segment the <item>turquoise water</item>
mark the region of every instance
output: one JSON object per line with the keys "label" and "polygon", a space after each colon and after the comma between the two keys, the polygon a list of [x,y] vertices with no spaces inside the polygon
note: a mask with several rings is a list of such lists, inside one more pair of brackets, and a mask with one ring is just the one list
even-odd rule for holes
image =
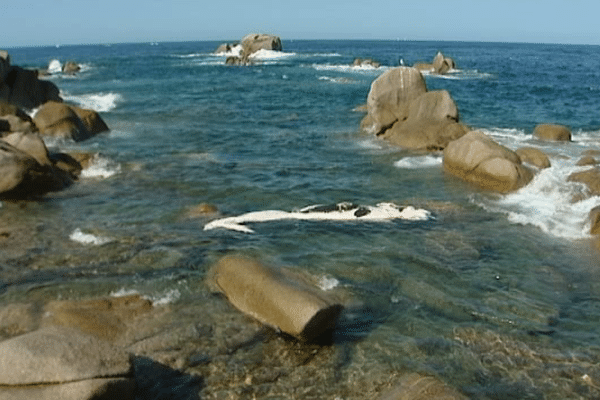
{"label": "turquoise water", "polygon": [[[348,301],[350,311],[336,332],[339,341],[352,348],[349,375],[365,370],[367,377],[402,369],[432,372],[475,398],[591,398],[599,395],[600,291],[597,252],[590,243],[585,222],[588,211],[600,202],[595,196],[575,203],[571,199],[583,189],[565,180],[585,150],[599,150],[600,46],[381,41],[284,41],[284,54],[267,56],[249,67],[225,67],[224,57],[211,54],[218,42],[98,45],[8,49],[14,65],[42,68],[53,60],[81,62],[85,69],[75,77],[52,76],[66,101],[100,111],[112,131],[82,143],[47,142],[51,148],[99,153],[94,166],[74,185],[39,202],[1,203],[0,221],[12,234],[0,242],[0,303],[26,299],[36,291],[54,299],[136,291],[162,303],[182,304],[206,289],[203,276],[214,261],[235,251],[255,256],[265,262],[305,270]],[[391,66],[431,60],[438,50],[455,59],[458,69],[445,77],[426,75],[429,90],[447,89],[457,103],[463,123],[484,131],[509,148],[535,146],[550,154],[553,166],[519,193],[502,196],[481,192],[443,173],[440,155],[417,154],[391,147],[359,130],[362,113],[353,110],[365,102],[372,81]],[[435,216],[430,221],[280,221],[248,224],[255,234],[202,229],[213,217],[189,215],[192,208],[204,202],[214,205],[223,217],[264,210],[292,211],[311,205],[344,202],[370,205],[385,202],[423,207]],[[574,143],[555,145],[535,141],[530,134],[537,123],[559,123],[572,127]],[[355,57],[373,57],[384,66],[373,70],[349,67]]]}

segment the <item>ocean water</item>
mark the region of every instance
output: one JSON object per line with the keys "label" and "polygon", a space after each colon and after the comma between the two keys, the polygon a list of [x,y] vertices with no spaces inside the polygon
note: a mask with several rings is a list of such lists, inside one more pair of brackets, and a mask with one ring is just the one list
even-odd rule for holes
{"label": "ocean water", "polygon": [[[219,42],[160,43],[71,46],[8,49],[13,65],[56,70],[61,63],[73,60],[84,66],[77,76],[53,75],[65,101],[99,111],[112,131],[82,143],[47,141],[49,148],[96,153],[93,164],[72,187],[34,202],[1,202],[0,228],[11,233],[0,239],[0,303],[29,300],[39,294],[53,299],[138,292],[161,304],[184,304],[209,290],[203,283],[208,268],[224,254],[239,253],[254,256],[265,262],[303,270],[317,278],[324,290],[342,292],[350,310],[335,335],[351,349],[345,378],[320,389],[328,395],[363,373],[367,379],[382,381],[382,374],[403,370],[435,374],[474,398],[597,398],[600,394],[600,257],[588,234],[587,213],[600,202],[598,197],[581,196],[585,188],[566,179],[571,172],[586,169],[575,164],[587,150],[600,150],[600,46],[390,41],[283,41],[283,53],[262,52],[251,67],[225,67],[225,56],[212,54]],[[538,172],[533,183],[513,194],[501,195],[481,191],[443,173],[441,155],[416,153],[389,146],[358,128],[364,114],[355,108],[365,103],[371,82],[390,67],[432,60],[438,50],[454,59],[458,68],[445,76],[426,75],[428,90],[447,89],[456,102],[463,122],[513,149],[529,145],[548,152],[553,167]],[[344,202],[373,207],[382,202],[428,210],[432,217],[425,220],[278,220],[246,223],[253,233],[221,229],[203,230],[211,220],[267,210],[294,212],[309,206]],[[537,123],[560,123],[572,128],[574,142],[561,144],[544,143],[531,138]],[[355,57],[378,59],[381,68],[350,67]],[[218,215],[195,215],[193,209],[204,202],[217,207]]]}

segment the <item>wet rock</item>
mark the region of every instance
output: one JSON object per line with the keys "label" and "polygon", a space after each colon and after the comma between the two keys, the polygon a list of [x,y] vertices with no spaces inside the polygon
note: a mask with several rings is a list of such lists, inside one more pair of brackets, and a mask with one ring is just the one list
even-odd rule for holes
{"label": "wet rock", "polygon": [[593,157],[588,155],[583,157],[575,164],[578,166],[584,166],[597,165],[598,163],[598,161]]}
{"label": "wet rock", "polygon": [[49,101],[62,101],[59,94],[59,90],[55,84],[49,81],[38,79],[38,71],[27,70],[17,66],[12,66],[4,79],[4,84],[7,90],[0,90],[1,97],[6,101],[19,107],[31,110]]}
{"label": "wet rock", "polygon": [[355,58],[351,65],[355,67],[363,67],[378,68],[382,65],[379,62],[374,60],[370,58],[363,59],[361,58]]}
{"label": "wet rock", "polygon": [[281,39],[277,36],[269,34],[259,34],[254,33],[246,35],[241,41],[242,49],[243,54],[247,57],[258,51],[263,49],[268,50],[281,51],[282,49]]}
{"label": "wet rock", "polygon": [[535,127],[533,134],[537,139],[548,141],[571,141],[571,133],[570,129],[566,127],[561,125],[549,124],[540,124]]}
{"label": "wet rock", "polygon": [[67,329],[66,328],[45,328],[0,342],[0,357],[3,361],[0,365],[0,393],[3,399],[35,398],[40,399],[112,399],[116,392],[119,399],[132,399],[135,385],[129,355],[117,348],[92,336]]}
{"label": "wet rock", "polygon": [[388,391],[378,398],[380,400],[429,400],[433,399],[440,400],[467,400],[468,398],[455,389],[435,377],[414,373],[410,373],[402,377],[395,387]]}
{"label": "wet rock", "polygon": [[397,121],[404,121],[408,116],[409,103],[427,91],[426,83],[421,74],[417,69],[408,67],[396,67],[385,72],[372,83],[367,99],[368,114],[362,122],[362,127],[373,134],[379,135],[389,128]]}
{"label": "wet rock", "polygon": [[407,149],[433,151],[442,150],[452,141],[461,137],[468,131],[467,127],[458,122],[458,110],[453,100],[447,91],[426,92],[411,102],[406,120],[397,122],[381,136],[391,143]]}
{"label": "wet rock", "polygon": [[592,195],[596,195],[600,194],[600,168],[596,167],[584,171],[573,173],[566,179],[571,182],[576,182],[583,183],[588,189]]}
{"label": "wet rock", "polygon": [[9,127],[4,131],[11,132],[23,132],[36,131],[37,129],[33,123],[32,118],[20,108],[3,100],[0,100],[0,120],[5,120]]}
{"label": "wet rock", "polygon": [[97,134],[108,130],[108,128],[97,112],[90,110],[85,110],[72,106],[57,102],[48,102],[42,106],[34,116],[34,121],[41,134],[60,138],[71,139],[75,141],[83,141]]}
{"label": "wet rock", "polygon": [[49,157],[54,166],[70,176],[72,180],[79,177],[83,168],[80,162],[72,156],[68,154],[64,153],[50,153]]}
{"label": "wet rock", "polygon": [[343,307],[324,293],[306,282],[298,276],[294,276],[290,271],[268,267],[250,259],[229,256],[223,258],[217,263],[212,272],[214,283],[225,295],[232,304],[241,311],[266,324],[305,341],[310,341],[317,338],[325,332],[333,328]]}
{"label": "wet rock", "polygon": [[44,142],[38,133],[29,133],[15,132],[4,136],[2,140],[33,157],[41,166],[50,166],[52,163],[49,158],[48,150]]}
{"label": "wet rock", "polygon": [[114,341],[127,330],[127,324],[137,317],[151,311],[153,307],[150,301],[137,295],[105,298],[78,301],[54,301],[47,304],[44,308],[44,318],[41,322],[42,326],[61,326],[76,329],[80,331],[108,341]]}
{"label": "wet rock", "polygon": [[549,158],[545,153],[538,149],[530,147],[523,147],[515,151],[517,155],[521,158],[522,162],[530,164],[540,169],[549,168],[551,165]]}
{"label": "wet rock", "polygon": [[444,152],[444,159],[443,163],[445,171],[466,181],[474,184],[482,188],[499,192],[508,192],[516,190],[530,182],[534,174],[526,167],[522,165],[520,157],[516,153],[494,141],[483,133],[476,131],[472,131],[459,139],[449,143]]}
{"label": "wet rock", "polygon": [[440,74],[445,74],[456,67],[455,63],[453,59],[445,56],[439,51],[434,58],[432,64],[434,72]]}
{"label": "wet rock", "polygon": [[590,221],[590,234],[595,235],[599,235],[600,233],[600,206],[598,206],[593,208],[590,212],[588,218],[589,223]]}
{"label": "wet rock", "polygon": [[81,66],[77,63],[73,61],[69,61],[64,64],[62,68],[62,72],[66,74],[73,75],[80,71],[81,70]]}
{"label": "wet rock", "polygon": [[234,44],[228,43],[224,43],[220,45],[219,45],[217,49],[213,52],[216,54],[228,53],[232,51],[235,46],[237,46],[237,43],[232,43]]}

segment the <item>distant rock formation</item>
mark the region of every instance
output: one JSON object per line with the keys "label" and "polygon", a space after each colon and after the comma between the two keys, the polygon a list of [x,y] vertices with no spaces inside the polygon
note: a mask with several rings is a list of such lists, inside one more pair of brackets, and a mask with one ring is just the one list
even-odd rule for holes
{"label": "distant rock formation", "polygon": [[374,60],[370,58],[363,59],[361,58],[356,58],[351,65],[355,67],[365,67],[378,68],[382,65],[379,62]]}
{"label": "distant rock formation", "polygon": [[281,39],[277,36],[269,34],[259,34],[253,33],[245,36],[241,41],[239,45],[226,43],[220,45],[215,52],[216,54],[220,54],[233,52],[237,46],[241,46],[239,55],[232,55],[226,58],[226,65],[247,65],[251,64],[250,56],[261,50],[265,50],[282,51]]}
{"label": "distant rock formation", "polygon": [[414,67],[421,71],[425,71],[443,75],[456,68],[456,64],[452,58],[444,56],[442,52],[438,52],[431,63],[415,63]]}
{"label": "distant rock formation", "polygon": [[455,103],[447,91],[438,91],[428,92],[425,81],[419,70],[411,67],[396,67],[385,72],[372,83],[367,99],[367,114],[361,124],[364,129],[396,145],[409,149],[433,151],[443,150],[450,141],[459,138],[468,131],[467,127],[459,123],[459,114]]}

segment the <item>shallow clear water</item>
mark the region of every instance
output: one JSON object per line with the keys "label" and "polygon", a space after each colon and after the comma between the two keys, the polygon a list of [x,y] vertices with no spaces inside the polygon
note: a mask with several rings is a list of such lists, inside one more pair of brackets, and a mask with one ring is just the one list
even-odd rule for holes
{"label": "shallow clear water", "polygon": [[[182,304],[207,289],[202,283],[208,267],[224,254],[242,251],[266,262],[305,270],[319,279],[327,279],[356,308],[356,323],[343,323],[337,334],[353,339],[352,369],[375,376],[389,368],[425,371],[438,374],[475,397],[514,398],[515,393],[531,393],[523,398],[579,398],[598,390],[578,381],[585,374],[600,382],[600,372],[592,361],[599,358],[600,289],[597,251],[590,245],[585,226],[586,215],[600,200],[593,197],[575,204],[570,199],[582,189],[565,180],[584,150],[599,149],[600,46],[582,46],[390,41],[284,41],[284,57],[262,59],[249,68],[225,67],[224,57],[211,54],[219,42],[140,44],[9,49],[13,64],[29,67],[46,67],[52,60],[81,62],[86,68],[75,77],[52,77],[67,101],[100,111],[112,131],[82,143],[47,143],[54,148],[101,153],[94,169],[73,186],[38,202],[2,203],[0,221],[10,235],[0,240],[0,303],[38,297],[77,297],[136,291],[159,301]],[[442,172],[440,155],[414,154],[386,145],[358,129],[363,114],[352,110],[365,102],[371,82],[390,66],[431,60],[439,49],[456,61],[458,70],[445,77],[426,76],[429,90],[447,89],[458,105],[463,123],[485,131],[507,147],[535,146],[551,154],[552,168],[539,174],[535,183],[513,195],[484,194]],[[249,224],[256,234],[220,230],[203,231],[209,217],[190,216],[190,209],[202,203],[213,204],[223,217],[270,209],[286,211],[344,201],[367,205],[385,202],[423,207],[436,217],[426,222],[397,220],[384,222],[281,221]],[[537,123],[559,123],[572,127],[574,142],[560,145],[541,143],[530,137]],[[581,394],[561,381],[565,377],[548,366],[574,364]],[[371,57],[383,63],[380,69],[349,68],[355,57]],[[102,241],[85,243],[86,234]],[[506,394],[493,397],[490,393],[499,388]],[[530,357],[515,353],[527,347]]]}

